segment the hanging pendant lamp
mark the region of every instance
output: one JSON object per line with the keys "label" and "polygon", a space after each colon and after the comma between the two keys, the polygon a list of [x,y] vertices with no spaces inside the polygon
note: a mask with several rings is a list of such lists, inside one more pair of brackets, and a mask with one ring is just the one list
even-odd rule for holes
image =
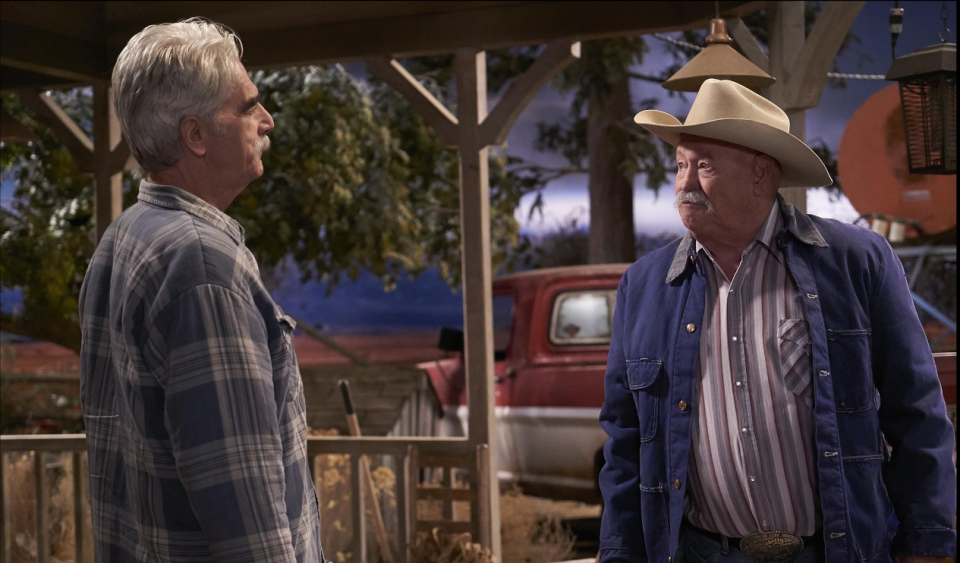
{"label": "hanging pendant lamp", "polygon": [[697,92],[705,80],[711,78],[723,80],[731,80],[755,91],[773,84],[775,79],[745,58],[730,46],[732,40],[727,33],[725,22],[722,18],[713,18],[710,23],[710,33],[706,39],[706,47],[671,77],[661,85],[668,90]]}

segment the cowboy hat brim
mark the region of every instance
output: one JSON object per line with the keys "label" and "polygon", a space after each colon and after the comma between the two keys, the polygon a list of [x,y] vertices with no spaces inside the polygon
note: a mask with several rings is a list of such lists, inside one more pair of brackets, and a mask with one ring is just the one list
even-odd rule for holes
{"label": "cowboy hat brim", "polygon": [[635,115],[634,121],[672,146],[678,146],[681,134],[694,135],[723,141],[747,147],[770,156],[778,161],[781,168],[781,187],[821,187],[831,185],[833,181],[826,167],[814,151],[792,134],[763,123],[747,119],[733,118],[723,118],[690,125],[683,125],[677,118],[658,110],[644,110]]}

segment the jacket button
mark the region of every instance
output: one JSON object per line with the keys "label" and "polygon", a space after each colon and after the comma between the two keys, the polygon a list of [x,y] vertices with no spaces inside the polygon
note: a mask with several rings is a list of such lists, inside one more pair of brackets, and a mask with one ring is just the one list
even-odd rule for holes
{"label": "jacket button", "polygon": [[687,332],[691,333],[695,332],[696,328],[696,325],[692,323],[689,323],[686,327]]}
{"label": "jacket button", "polygon": [[674,486],[676,489],[680,489],[681,487],[681,483],[679,479],[678,479],[674,481]]}
{"label": "jacket button", "polygon": [[681,400],[678,405],[680,410],[683,411],[687,410],[688,406],[688,405],[685,401]]}

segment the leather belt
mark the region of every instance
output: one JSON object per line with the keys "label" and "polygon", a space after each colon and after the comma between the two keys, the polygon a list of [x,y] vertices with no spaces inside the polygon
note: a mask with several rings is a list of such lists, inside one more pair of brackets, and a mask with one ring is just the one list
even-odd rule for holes
{"label": "leather belt", "polygon": [[[775,532],[752,534],[744,538],[725,537],[728,546],[739,550],[752,559],[761,563],[774,563],[793,560],[806,545],[822,545],[822,528],[813,535],[802,537],[783,532]],[[685,517],[682,524],[695,533],[722,544],[725,536],[692,525]]]}

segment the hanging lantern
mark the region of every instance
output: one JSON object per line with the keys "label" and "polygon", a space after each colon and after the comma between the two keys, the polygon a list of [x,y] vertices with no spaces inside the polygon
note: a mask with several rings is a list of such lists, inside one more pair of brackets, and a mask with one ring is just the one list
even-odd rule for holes
{"label": "hanging lantern", "polygon": [[956,59],[956,43],[940,43],[917,51],[911,54],[895,59],[887,74],[885,79],[898,81],[900,94],[909,169],[912,174],[956,174],[957,158],[956,113],[957,106]]}
{"label": "hanging lantern", "polygon": [[706,39],[706,47],[671,77],[661,85],[668,90],[697,92],[705,79],[712,78],[737,82],[755,91],[773,84],[775,79],[741,55],[730,46],[732,40],[727,33],[725,21],[718,17],[710,21],[710,33]]}

